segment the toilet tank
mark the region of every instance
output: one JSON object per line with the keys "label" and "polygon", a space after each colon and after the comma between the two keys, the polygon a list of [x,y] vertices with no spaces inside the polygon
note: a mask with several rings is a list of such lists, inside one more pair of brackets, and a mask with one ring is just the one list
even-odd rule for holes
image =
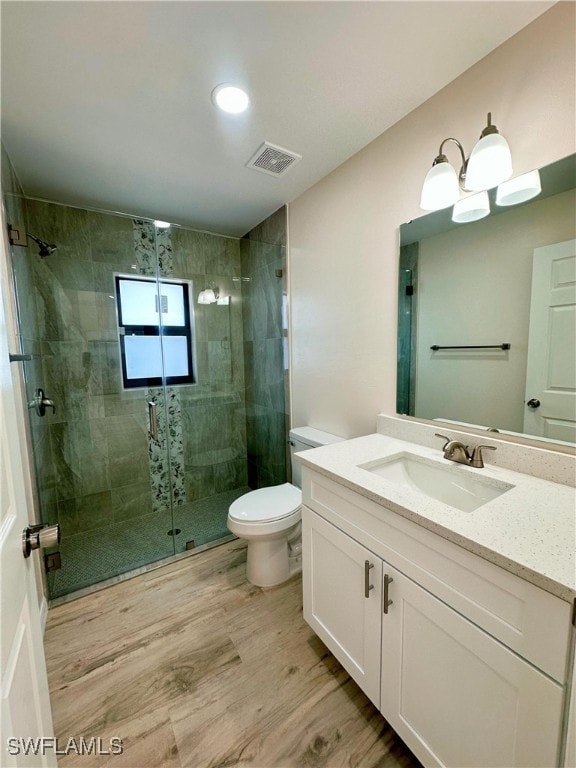
{"label": "toilet tank", "polygon": [[292,483],[299,488],[302,488],[301,471],[301,465],[294,458],[294,453],[342,441],[345,439],[343,438],[311,427],[306,426],[291,429],[289,435],[292,475]]}

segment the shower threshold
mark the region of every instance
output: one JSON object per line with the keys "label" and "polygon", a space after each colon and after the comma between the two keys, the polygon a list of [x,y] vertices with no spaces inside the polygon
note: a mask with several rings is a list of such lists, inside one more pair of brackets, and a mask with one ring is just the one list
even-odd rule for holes
{"label": "shower threshold", "polygon": [[106,587],[171,561],[180,555],[188,555],[205,549],[207,545],[223,543],[230,540],[226,521],[230,504],[250,489],[243,486],[200,499],[174,506],[171,516],[155,514],[121,520],[79,534],[63,535],[60,547],[62,568],[48,574],[49,605],[61,604],[61,598],[74,598],[93,593],[93,588]]}
{"label": "shower threshold", "polygon": [[105,589],[143,574],[157,569],[205,551],[222,545],[239,538],[232,534],[223,537],[187,550],[150,563],[131,570],[61,596],[49,599],[48,604],[50,608],[58,606]]}

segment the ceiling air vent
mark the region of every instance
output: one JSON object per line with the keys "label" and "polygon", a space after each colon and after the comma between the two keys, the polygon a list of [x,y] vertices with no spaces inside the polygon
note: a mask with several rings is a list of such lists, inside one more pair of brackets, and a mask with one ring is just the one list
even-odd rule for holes
{"label": "ceiling air vent", "polygon": [[245,166],[273,176],[279,176],[284,174],[295,164],[301,159],[301,155],[272,144],[264,142]]}

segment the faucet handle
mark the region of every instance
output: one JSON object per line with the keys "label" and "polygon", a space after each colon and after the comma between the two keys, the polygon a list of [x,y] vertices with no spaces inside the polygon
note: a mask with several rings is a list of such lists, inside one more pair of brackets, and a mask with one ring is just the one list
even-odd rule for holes
{"label": "faucet handle", "polygon": [[470,461],[470,466],[477,468],[483,468],[484,466],[482,452],[482,450],[492,450],[494,451],[498,449],[494,446],[482,445],[477,445],[473,450]]}
{"label": "faucet handle", "polygon": [[435,433],[435,436],[440,438],[446,441],[443,447],[443,450],[446,446],[451,440],[452,439],[444,435],[437,433]]}

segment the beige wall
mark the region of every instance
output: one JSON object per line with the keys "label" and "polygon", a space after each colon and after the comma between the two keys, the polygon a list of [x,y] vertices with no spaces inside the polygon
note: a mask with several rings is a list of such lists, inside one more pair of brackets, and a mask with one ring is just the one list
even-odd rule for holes
{"label": "beige wall", "polygon": [[[479,135],[488,112],[511,146],[515,175],[541,166],[575,152],[575,4],[559,3],[366,147],[291,204],[289,215],[292,367],[292,425],[308,424],[349,438],[374,431],[377,412],[395,413],[396,359],[396,301],[398,225],[422,214],[419,208],[421,184],[443,138],[454,135],[461,140],[468,154]],[[448,147],[449,158],[456,164],[457,158]]]}

